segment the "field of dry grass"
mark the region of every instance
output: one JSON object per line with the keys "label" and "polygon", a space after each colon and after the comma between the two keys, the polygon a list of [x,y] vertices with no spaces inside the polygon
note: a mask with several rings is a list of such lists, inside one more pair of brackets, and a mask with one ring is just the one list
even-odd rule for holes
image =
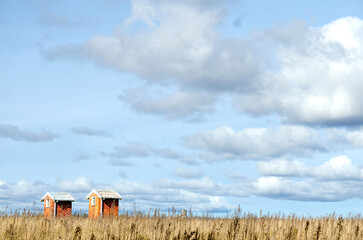
{"label": "field of dry grass", "polygon": [[26,214],[0,214],[0,233],[1,239],[73,239],[77,240],[84,239],[115,239],[136,240],[157,239],[170,240],[205,239],[209,240],[216,239],[264,239],[277,240],[284,239],[323,240],[363,239],[363,219],[359,216],[351,216],[344,218],[333,215],[322,217],[313,217],[305,218],[292,215],[288,216],[278,215],[270,216],[264,215],[258,216],[247,214],[236,214],[231,217],[186,217],[162,215],[156,211],[155,214],[127,214],[114,218],[108,218],[96,220],[92,220],[85,217],[76,216],[63,218],[44,219],[42,215]]}

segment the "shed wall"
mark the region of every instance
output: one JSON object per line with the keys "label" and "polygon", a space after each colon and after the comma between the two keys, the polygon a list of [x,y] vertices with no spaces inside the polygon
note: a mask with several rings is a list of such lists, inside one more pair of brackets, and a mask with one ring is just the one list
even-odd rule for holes
{"label": "shed wall", "polygon": [[[50,196],[47,196],[44,200],[44,217],[46,218],[50,218],[48,217],[54,216],[54,210],[55,204],[53,200]],[[46,207],[46,203],[47,199],[50,199],[50,207]]]}
{"label": "shed wall", "polygon": [[[100,217],[101,209],[101,200],[97,195],[93,193],[90,197],[89,200],[89,218],[95,218],[93,219]],[[92,197],[96,197],[96,204],[94,205],[92,205]]]}
{"label": "shed wall", "polygon": [[105,199],[104,201],[103,199],[103,204],[102,208],[103,216],[118,216],[119,206],[119,200],[117,199]]}
{"label": "shed wall", "polygon": [[67,216],[71,216],[72,214],[72,202],[70,201],[58,201],[56,205],[56,215],[59,216],[63,216],[61,217]]}

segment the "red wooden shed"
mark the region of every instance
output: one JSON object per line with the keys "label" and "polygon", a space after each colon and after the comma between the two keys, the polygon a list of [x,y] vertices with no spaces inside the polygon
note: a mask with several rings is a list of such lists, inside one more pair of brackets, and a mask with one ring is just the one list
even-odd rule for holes
{"label": "red wooden shed", "polygon": [[60,192],[48,192],[41,198],[41,202],[44,202],[44,215],[45,217],[58,216],[71,216],[72,214],[72,204],[75,200],[70,193]]}
{"label": "red wooden shed", "polygon": [[89,201],[89,218],[96,218],[108,216],[118,216],[119,204],[119,200],[123,199],[122,198],[121,196],[118,192],[111,190],[97,190],[93,189],[86,197]]}

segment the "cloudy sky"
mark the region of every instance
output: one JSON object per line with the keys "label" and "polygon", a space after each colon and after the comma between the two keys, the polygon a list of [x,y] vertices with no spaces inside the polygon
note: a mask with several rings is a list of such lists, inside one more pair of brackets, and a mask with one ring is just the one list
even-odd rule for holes
{"label": "cloudy sky", "polygon": [[363,191],[363,4],[360,0],[344,1],[281,0],[277,1],[247,0],[86,0],[82,1],[38,0],[0,1],[0,209],[32,208],[34,200],[39,208],[42,195],[48,191],[70,191],[77,200],[73,208],[87,210],[84,198],[90,190],[103,188],[118,190],[124,198],[120,208],[131,209],[135,205],[142,210],[153,208],[167,209],[172,207],[223,213],[234,210],[239,204],[244,212],[294,212],[299,214],[358,213],[362,211]]}

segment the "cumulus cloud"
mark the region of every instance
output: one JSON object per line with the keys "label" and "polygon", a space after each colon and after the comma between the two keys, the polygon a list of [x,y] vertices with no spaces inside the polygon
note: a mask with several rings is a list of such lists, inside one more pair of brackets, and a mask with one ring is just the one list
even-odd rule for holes
{"label": "cumulus cloud", "polygon": [[285,179],[277,177],[262,177],[258,179],[256,183],[254,183],[255,191],[257,194],[261,194],[271,196],[269,197],[277,196],[282,198],[287,196],[291,194],[291,189],[286,188],[294,183],[290,180]]}
{"label": "cumulus cloud", "polygon": [[212,131],[207,131],[185,138],[187,145],[192,148],[202,150],[202,157],[211,161],[229,159],[249,159],[254,160],[278,157],[289,155],[309,156],[313,153],[325,150],[323,145],[319,143],[316,131],[302,126],[280,126],[274,129],[262,128],[247,128],[237,132],[230,127],[224,126]]}
{"label": "cumulus cloud", "polygon": [[182,189],[186,191],[214,196],[240,196],[238,197],[248,196],[249,193],[248,184],[242,183],[237,186],[228,186],[224,184],[215,182],[209,177],[205,177],[200,180],[188,180],[176,181],[168,179],[160,179],[156,182],[156,186],[161,188],[170,189]]}
{"label": "cumulus cloud", "polygon": [[189,156],[181,154],[174,150],[170,148],[154,148],[148,144],[136,142],[127,143],[129,144],[114,147],[114,151],[110,152],[101,152],[100,154],[105,157],[109,158],[109,163],[113,165],[128,166],[132,165],[132,163],[123,159],[128,158],[147,158],[152,156],[157,157],[168,159],[180,160],[178,161],[192,165],[197,165],[197,161]]}
{"label": "cumulus cloud", "polygon": [[311,179],[298,181],[293,181],[293,180],[280,177],[272,177],[261,177],[253,184],[254,188],[251,194],[258,196],[260,196],[277,199],[283,199],[303,201],[341,201],[357,197],[362,198],[362,190],[363,186],[360,182],[340,181],[331,182],[333,181],[323,182],[315,181]]}
{"label": "cumulus cloud", "polygon": [[346,140],[346,142],[350,144],[355,147],[359,148],[363,148],[363,132],[361,128],[360,130],[350,131],[349,132],[345,134]]}
{"label": "cumulus cloud", "polygon": [[77,127],[70,129],[75,133],[81,135],[95,136],[104,137],[112,137],[112,134],[106,131],[101,130],[97,130],[91,129],[87,127]]}
{"label": "cumulus cloud", "polygon": [[318,166],[306,166],[304,163],[296,161],[276,160],[269,162],[262,162],[258,163],[259,172],[263,175],[254,182],[251,194],[273,198],[306,201],[340,201],[356,197],[363,198],[362,192],[363,186],[362,182],[363,178],[363,167],[352,164],[352,160],[345,156],[336,156]]}
{"label": "cumulus cloud", "polygon": [[0,180],[0,208],[3,212],[5,205],[10,209],[21,209],[25,208],[30,209],[34,207],[34,201],[37,205],[42,195],[47,191],[47,186],[45,183],[38,181],[33,182],[29,182],[25,180],[20,180],[16,182],[11,182]]}
{"label": "cumulus cloud", "polygon": [[353,164],[352,160],[343,155],[341,156],[334,157],[320,165],[316,166],[308,166],[304,163],[296,160],[290,161],[285,160],[281,159],[269,161],[262,161],[257,163],[258,169],[260,173],[264,176],[289,177],[305,177],[312,178],[323,181],[346,180],[363,180],[363,168]]}
{"label": "cumulus cloud", "polygon": [[[341,18],[319,27],[306,27],[304,23],[298,21],[290,25],[266,30],[256,36],[249,36],[245,38],[227,38],[215,29],[225,18],[227,13],[221,1],[214,1],[210,6],[204,1],[159,1],[136,0],[132,2],[132,15],[127,19],[110,35],[96,35],[82,43],[70,43],[42,52],[49,59],[74,58],[84,59],[121,72],[133,73],[150,83],[165,86],[171,86],[182,90],[164,98],[155,98],[148,95],[134,99],[132,93],[125,93],[120,97],[137,111],[161,115],[168,119],[172,119],[205,116],[202,114],[211,112],[218,96],[223,93],[233,97],[234,106],[239,110],[257,116],[269,114],[277,114],[285,121],[292,123],[332,126],[342,126],[361,125],[363,121],[363,109],[360,91],[363,86],[361,78],[363,71],[363,53],[362,49],[363,35],[363,21],[355,17]],[[185,106],[179,103],[187,99]],[[192,92],[201,90],[202,94]],[[138,25],[137,30],[132,27]]]}
{"label": "cumulus cloud", "polygon": [[[174,1],[156,1],[152,3],[148,1],[132,1],[132,16],[124,22],[123,27],[117,29],[113,35],[107,36],[98,35],[81,44],[68,44],[55,49],[51,49],[44,52],[45,56],[49,59],[70,58],[77,57],[95,62],[100,65],[111,68],[121,72],[132,72],[152,83],[174,83],[183,87],[216,91],[237,90],[247,91],[259,84],[254,80],[260,73],[259,65],[262,60],[248,41],[226,39],[215,31],[216,26],[221,22],[225,15],[224,7],[199,8],[194,4],[189,4],[179,0],[177,5]],[[138,31],[130,33],[129,28],[135,21],[143,23],[143,27]]]}
{"label": "cumulus cloud", "polygon": [[[123,195],[124,201],[124,205],[128,208],[132,209],[135,203],[143,209],[147,210],[151,208],[158,208],[164,210],[174,207],[178,209],[189,209],[192,207],[194,211],[227,211],[236,207],[231,205],[221,191],[219,193],[213,190],[214,188],[218,188],[219,184],[214,183],[210,180],[193,180],[193,183],[202,188],[207,186],[209,191],[199,192],[197,187],[190,190],[190,183],[187,181],[182,182],[177,188],[178,182],[170,182],[164,178],[153,183],[149,183],[121,180],[109,186],[113,189],[117,190]],[[208,192],[215,193],[213,194],[206,193]],[[230,191],[231,195],[234,191]],[[239,197],[243,194],[239,193]]]}
{"label": "cumulus cloud", "polygon": [[300,41],[288,44],[281,44],[276,53],[279,64],[278,70],[264,73],[264,87],[252,92],[237,94],[235,101],[237,108],[255,115],[277,113],[285,120],[289,122],[330,126],[349,126],[362,124],[363,116],[362,100],[360,90],[363,86],[362,76],[363,70],[362,50],[363,44],[363,20],[353,17],[346,17],[334,21],[321,27],[310,27]]}
{"label": "cumulus cloud", "polygon": [[307,166],[302,162],[296,160],[290,161],[280,159],[276,160],[263,162],[258,162],[258,169],[261,174],[265,176],[284,176],[288,177],[290,176],[294,177],[305,176],[308,174],[309,170]]}
{"label": "cumulus cloud", "polygon": [[361,128],[346,129],[342,129],[332,128],[329,135],[330,141],[334,142],[338,145],[340,145],[344,147],[345,148],[349,147],[358,149],[363,148],[363,129]]}
{"label": "cumulus cloud", "polygon": [[352,160],[345,156],[337,156],[339,157],[334,157],[329,160],[330,161],[325,162],[321,165],[314,168],[313,169],[312,173],[314,177],[319,178],[323,180],[363,180],[363,168],[359,168],[358,166],[353,165]]}
{"label": "cumulus cloud", "polygon": [[[197,185],[209,187],[209,190],[204,193],[195,188],[191,191],[181,187],[186,184],[187,189],[190,184],[186,183],[180,184],[181,188],[162,186],[158,183],[151,184],[151,183],[131,181],[121,179],[111,184],[97,183],[93,182],[88,178],[81,177],[74,179],[59,179],[54,183],[47,184],[38,181],[32,183],[22,180],[12,183],[0,180],[0,209],[7,205],[9,209],[20,208],[25,208],[32,209],[34,200],[39,208],[42,209],[39,200],[47,191],[63,191],[70,192],[77,200],[76,204],[85,212],[88,210],[88,205],[84,203],[84,198],[92,188],[107,189],[117,190],[123,196],[123,200],[122,204],[124,209],[133,210],[135,202],[138,209],[147,211],[151,208],[157,208],[164,211],[173,207],[180,209],[189,209],[193,206],[193,211],[228,211],[234,208],[228,201],[221,191],[213,194],[207,194],[208,191],[213,193],[214,186],[218,188],[219,184],[215,183],[211,184],[211,180],[196,181]],[[125,174],[120,171],[120,177],[127,178]],[[178,183],[173,183],[174,186]]]}
{"label": "cumulus cloud", "polygon": [[[165,0],[154,0],[153,3],[157,5],[163,4],[163,5],[167,4],[174,5],[185,5],[191,7],[196,8],[201,11],[210,9],[225,4],[233,1],[229,0],[177,0],[171,1]],[[152,16],[156,14],[149,14],[151,13],[153,8],[149,9],[149,11],[144,11],[146,10],[144,6],[148,2],[144,0],[133,0],[133,6],[132,10],[135,17],[132,18],[141,18],[143,19],[152,17]]]}
{"label": "cumulus cloud", "polygon": [[79,177],[73,180],[67,179],[57,179],[56,182],[46,183],[38,180],[33,182],[30,182],[26,180],[20,180],[15,182],[11,182],[0,180],[0,209],[4,210],[3,207],[8,206],[9,209],[21,209],[25,208],[31,210],[43,209],[40,202],[41,197],[47,192],[71,192],[73,197],[74,197],[78,200],[83,200],[85,196],[92,188],[93,183],[90,179],[83,177]]}
{"label": "cumulus cloud", "polygon": [[[4,181],[2,183],[2,188],[1,188],[3,193],[1,197],[2,198],[14,198],[17,200],[21,201],[21,198],[31,197],[35,197],[35,196],[40,189],[44,188],[45,184],[41,185],[38,185],[38,187],[35,187],[35,184],[30,183],[24,180],[21,180],[15,183],[8,183]],[[9,194],[9,195],[4,194],[5,192]],[[9,192],[13,190],[13,192]]]}
{"label": "cumulus cloud", "polygon": [[57,182],[58,189],[61,191],[72,192],[83,192],[88,191],[91,189],[93,184],[91,179],[84,177],[79,177],[74,180],[75,181],[68,179],[58,179]]}
{"label": "cumulus cloud", "polygon": [[184,178],[199,178],[203,176],[203,172],[197,169],[186,168],[182,167],[178,167],[173,173],[174,176]]}
{"label": "cumulus cloud", "polygon": [[36,131],[22,130],[17,127],[17,126],[9,124],[0,124],[0,138],[8,138],[16,141],[33,142],[46,142],[54,140],[54,139],[59,137],[59,136],[49,131],[45,130]]}
{"label": "cumulus cloud", "polygon": [[139,112],[154,114],[163,116],[167,119],[183,119],[189,121],[200,121],[205,119],[205,113],[210,113],[214,111],[214,105],[217,99],[216,96],[208,93],[198,92],[186,92],[180,91],[168,96],[161,98],[154,98],[148,95],[145,89],[132,89],[124,92],[119,98],[127,103],[134,109]]}
{"label": "cumulus cloud", "polygon": [[[171,179],[158,179],[153,182],[142,182],[126,180],[127,176],[123,171],[119,172],[120,179],[116,182],[110,183],[95,183],[91,179],[84,177],[73,179],[58,179],[54,184],[45,184],[41,182],[30,183],[23,180],[13,183],[0,180],[0,203],[10,203],[13,207],[22,202],[28,202],[30,207],[34,200],[38,200],[46,191],[64,191],[71,192],[76,199],[82,199],[93,188],[113,189],[119,191],[123,197],[123,206],[127,209],[132,209],[135,202],[144,210],[152,208],[158,208],[165,210],[173,206],[180,209],[191,208],[198,211],[225,211],[235,208],[230,203],[230,198],[255,196],[276,199],[283,199],[301,201],[341,201],[353,198],[363,198],[363,173],[363,168],[352,163],[350,159],[345,156],[337,156],[317,166],[307,166],[294,160],[290,162],[292,167],[288,166],[289,161],[277,160],[271,163],[265,162],[259,163],[259,169],[262,176],[255,180],[247,180],[241,173],[236,171],[226,173],[233,179],[239,180],[229,184],[217,182],[208,176],[201,179],[184,179],[179,181]],[[84,205],[84,211],[88,207]],[[297,170],[301,166],[301,171]],[[189,178],[191,176],[181,176]],[[270,165],[271,169],[267,170]]]}
{"label": "cumulus cloud", "polygon": [[231,170],[228,170],[224,171],[224,173],[225,177],[236,181],[246,180],[246,176],[239,171],[237,170],[238,171]]}
{"label": "cumulus cloud", "polygon": [[[74,180],[66,179],[57,179],[57,181],[53,183],[45,183],[41,181],[37,181],[31,182],[24,180],[20,180],[16,182],[9,182],[0,180],[0,205],[4,205],[13,204],[13,206],[21,206],[21,207],[28,206],[28,207],[32,205],[35,200],[38,203],[41,197],[47,192],[58,191],[62,191],[74,193],[78,196],[79,194],[83,198],[85,194],[91,189],[93,184],[91,180],[87,178],[83,177],[79,177]],[[12,208],[12,206],[8,207]]]}
{"label": "cumulus cloud", "polygon": [[114,152],[107,153],[102,151],[102,155],[106,156],[113,159],[121,159],[133,157],[138,157],[136,158],[144,157],[148,157],[152,154],[153,150],[153,148],[148,144],[141,143],[135,142],[131,142],[133,143],[128,143],[127,145],[114,147]]}

